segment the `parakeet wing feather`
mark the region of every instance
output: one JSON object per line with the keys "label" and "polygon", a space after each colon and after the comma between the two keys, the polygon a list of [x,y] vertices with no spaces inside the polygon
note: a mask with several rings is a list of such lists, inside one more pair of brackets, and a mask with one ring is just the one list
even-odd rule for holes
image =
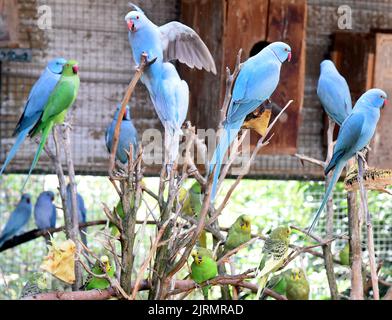
{"label": "parakeet wing feather", "polygon": [[215,74],[217,73],[215,62],[208,48],[195,31],[189,27],[179,22],[170,22],[160,27],[161,37],[165,61],[178,60],[183,63],[187,64],[191,68],[204,69]]}

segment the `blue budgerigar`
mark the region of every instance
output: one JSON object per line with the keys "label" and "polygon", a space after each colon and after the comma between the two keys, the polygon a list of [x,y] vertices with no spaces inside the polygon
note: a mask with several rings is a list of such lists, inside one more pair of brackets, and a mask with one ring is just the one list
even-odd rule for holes
{"label": "blue budgerigar", "polygon": [[13,135],[17,136],[16,140],[7,157],[0,171],[0,175],[2,175],[8,165],[15,156],[18,150],[30,131],[36,124],[40,118],[50,95],[59,81],[66,60],[62,58],[57,58],[50,61],[44,71],[31,90],[24,108],[23,114],[20,118],[14,131]]}
{"label": "blue budgerigar", "polygon": [[34,209],[34,215],[35,221],[37,228],[42,230],[51,228],[55,228],[56,224],[56,220],[57,216],[56,207],[53,202],[55,198],[55,194],[50,191],[45,191],[40,194],[35,204]]}
{"label": "blue budgerigar", "polygon": [[159,27],[149,20],[140,8],[133,5],[136,9],[128,13],[125,18],[129,31],[129,40],[132,50],[135,63],[139,66],[142,53],[147,53],[149,61],[156,60],[144,73],[141,80],[148,90],[155,109],[165,129],[165,161],[169,166],[173,164],[178,155],[179,139],[181,132],[181,127],[186,118],[189,100],[189,88],[185,81],[181,80],[176,69],[169,61],[178,60],[192,68],[203,69],[216,74],[216,68],[215,63],[207,47],[195,31],[179,22],[171,22]]}
{"label": "blue budgerigar", "polygon": [[211,175],[216,164],[214,178],[212,196],[211,200],[214,200],[217,192],[217,185],[223,160],[228,149],[240,130],[247,115],[253,112],[267,100],[271,97],[278,85],[280,78],[281,67],[284,62],[291,59],[291,50],[290,46],[282,42],[274,42],[263,49],[256,55],[250,58],[242,65],[241,70],[234,85],[231,103],[228,110],[223,132],[219,144],[216,149],[209,170]]}
{"label": "blue budgerigar", "polygon": [[[86,209],[84,200],[80,193],[77,193],[77,205],[79,221],[79,225],[87,222],[87,209]],[[71,193],[71,189],[69,184],[68,183],[67,190],[67,208],[70,210],[72,206]],[[87,241],[85,232],[87,228],[81,228],[81,233],[80,231],[81,238],[83,243],[87,246]]]}
{"label": "blue budgerigar", "polygon": [[331,60],[324,60],[321,64],[321,71],[317,91],[318,96],[325,111],[331,119],[340,126],[352,111],[352,102],[349,87],[344,77],[340,75],[334,64]]}
{"label": "blue budgerigar", "polygon": [[[128,157],[127,152],[129,152],[131,143],[133,146],[133,158],[135,159],[137,154],[138,146],[138,136],[136,128],[134,126],[131,118],[130,107],[126,105],[126,113],[125,113],[121,123],[119,140],[116,155],[116,159],[125,165],[128,161]],[[121,108],[121,103],[118,106],[113,120],[106,130],[105,136],[106,146],[110,154],[113,142],[113,138],[117,121]]]}
{"label": "blue budgerigar", "polygon": [[311,232],[318,220],[347,162],[369,144],[375,132],[380,116],[380,109],[385,106],[387,99],[387,95],[383,90],[377,89],[370,89],[359,98],[352,112],[349,116],[343,123],[340,130],[334,150],[333,156],[325,171],[326,176],[334,168],[334,173],[323,199],[322,203],[315,216],[308,232]]}
{"label": "blue budgerigar", "polygon": [[0,247],[2,247],[5,242],[20,234],[28,222],[30,218],[32,213],[32,209],[31,198],[29,194],[23,194],[20,201],[15,209],[11,214],[7,223],[2,232],[0,236]]}

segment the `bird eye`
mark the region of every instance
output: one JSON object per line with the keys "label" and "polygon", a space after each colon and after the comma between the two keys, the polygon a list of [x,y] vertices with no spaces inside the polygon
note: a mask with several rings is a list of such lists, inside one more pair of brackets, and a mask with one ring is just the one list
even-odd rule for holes
{"label": "bird eye", "polygon": [[286,53],[288,50],[286,47],[285,49]]}
{"label": "bird eye", "polygon": [[140,17],[139,16],[135,17],[137,18],[138,21]]}

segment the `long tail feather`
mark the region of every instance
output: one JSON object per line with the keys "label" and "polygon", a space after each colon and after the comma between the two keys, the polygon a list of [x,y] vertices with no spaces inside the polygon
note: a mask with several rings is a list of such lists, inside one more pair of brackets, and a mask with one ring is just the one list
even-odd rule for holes
{"label": "long tail feather", "polygon": [[264,291],[265,287],[267,283],[268,277],[268,275],[264,275],[266,276],[262,276],[259,281],[259,285],[257,294],[255,300],[260,300],[260,298]]}
{"label": "long tail feather", "polygon": [[165,152],[167,156],[167,160],[166,158],[167,163],[171,168],[177,159],[179,152],[179,144],[181,131],[174,131],[171,129],[166,129],[165,132]]}
{"label": "long tail feather", "polygon": [[48,137],[53,127],[54,123],[52,122],[50,122],[43,130],[41,138],[40,144],[36,152],[34,159],[27,177],[22,187],[21,191],[23,194],[23,191],[31,175],[31,174],[35,167],[39,159],[44,147]]}
{"label": "long tail feather", "polygon": [[214,201],[217,193],[217,186],[222,165],[225,156],[227,151],[232,143],[236,137],[241,127],[242,122],[235,122],[237,123],[232,123],[225,125],[224,130],[219,143],[216,149],[210,164],[209,172],[212,173],[216,164],[215,174],[214,174],[212,192],[211,201]]}
{"label": "long tail feather", "polygon": [[31,126],[20,133],[17,138],[8,155],[0,171],[0,176],[3,174],[6,168],[11,161],[15,156],[21,145],[24,141],[26,138],[31,128]]}
{"label": "long tail feather", "polygon": [[317,222],[320,217],[320,216],[328,201],[335,186],[338,181],[343,170],[345,165],[345,161],[339,161],[336,165],[333,175],[326,192],[323,199],[322,203],[315,216],[309,229],[308,228],[308,233],[311,233]]}

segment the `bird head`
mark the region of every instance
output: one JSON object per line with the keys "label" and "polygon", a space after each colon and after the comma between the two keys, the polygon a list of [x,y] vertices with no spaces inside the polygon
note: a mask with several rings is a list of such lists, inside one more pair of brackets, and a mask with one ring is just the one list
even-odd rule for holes
{"label": "bird head", "polygon": [[192,192],[197,194],[201,194],[202,192],[202,188],[199,182],[196,181],[192,186],[191,189]]}
{"label": "bird head", "polygon": [[292,56],[291,47],[287,44],[283,42],[273,42],[266,48],[269,48],[275,55],[281,63],[282,63],[286,61],[290,62],[292,58]]}
{"label": "bird head", "polygon": [[367,104],[371,107],[377,108],[380,109],[386,106],[388,102],[387,98],[389,97],[387,95],[383,90],[376,88],[369,90],[361,96],[361,98],[357,101],[359,102],[365,100]]}
{"label": "bird head", "polygon": [[68,76],[77,75],[79,71],[78,62],[75,60],[70,60],[68,61],[67,61],[63,68],[63,74]]}
{"label": "bird head", "polygon": [[53,202],[55,198],[55,194],[51,191],[46,191],[45,193],[47,197],[49,197],[51,200]]}
{"label": "bird head", "polygon": [[111,270],[111,266],[109,257],[105,255],[103,256],[101,256],[100,259],[101,264],[104,266],[106,272],[109,272]]}
{"label": "bird head", "polygon": [[275,229],[271,232],[270,237],[272,239],[286,239],[290,236],[291,232],[291,228],[287,226],[288,227],[279,227]]}
{"label": "bird head", "polygon": [[48,66],[47,66],[50,71],[56,74],[61,74],[63,70],[63,68],[67,61],[63,58],[58,58],[51,60],[48,64]]}
{"label": "bird head", "polygon": [[[126,109],[126,110],[123,117],[123,120],[130,121],[131,119],[130,108],[127,104]],[[116,112],[114,118],[114,119],[118,119],[119,114],[121,110],[122,105],[119,103],[117,106]]]}
{"label": "bird head", "polygon": [[321,71],[323,71],[323,70],[332,68],[336,69],[336,67],[333,61],[332,61],[328,59],[324,60],[323,60],[320,65]]}
{"label": "bird head", "polygon": [[31,196],[28,194],[23,194],[21,198],[21,202],[29,204],[31,203]]}
{"label": "bird head", "polygon": [[126,15],[125,20],[127,24],[128,28],[128,30],[132,33],[134,33],[142,29],[149,21],[148,19],[142,11],[131,11]]}
{"label": "bird head", "polygon": [[203,257],[199,254],[198,250],[193,250],[191,254],[193,258],[195,263],[198,265],[200,265],[203,261]]}
{"label": "bird head", "polygon": [[298,268],[293,268],[291,271],[291,275],[290,275],[292,280],[294,281],[298,281],[303,279],[305,276],[304,271],[302,269]]}
{"label": "bird head", "polygon": [[251,220],[250,216],[246,215],[243,215],[239,217],[239,221],[241,230],[245,232],[250,232],[251,230]]}

